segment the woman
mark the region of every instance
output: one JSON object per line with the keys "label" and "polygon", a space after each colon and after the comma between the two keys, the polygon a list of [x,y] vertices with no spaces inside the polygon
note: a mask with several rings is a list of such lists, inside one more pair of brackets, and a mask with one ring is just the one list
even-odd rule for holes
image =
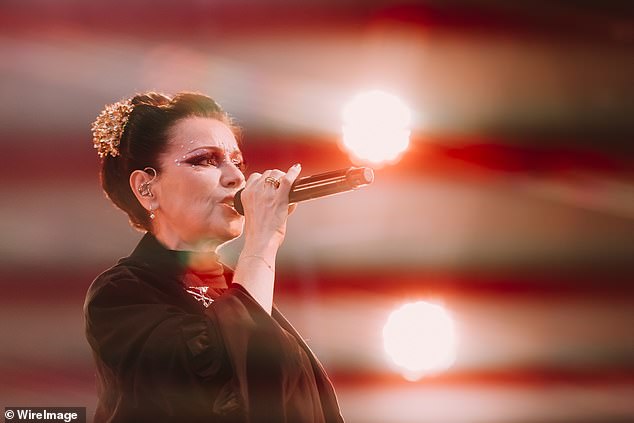
{"label": "woman", "polygon": [[[185,92],[172,97],[150,92],[107,107],[93,124],[94,145],[101,159],[101,180],[104,191],[114,204],[128,214],[132,226],[147,232],[132,254],[98,276],[89,288],[84,306],[87,337],[96,362],[99,398],[94,422],[342,422],[334,390],[323,368],[295,330],[272,304],[276,253],[284,238],[287,218],[293,207],[288,205],[289,188],[301,170],[296,164],[285,173],[276,169],[253,174],[245,181],[244,164],[231,120],[210,97]],[[245,243],[234,272],[218,262],[216,249],[245,231]],[[234,194],[241,188],[245,218],[233,209]]]}

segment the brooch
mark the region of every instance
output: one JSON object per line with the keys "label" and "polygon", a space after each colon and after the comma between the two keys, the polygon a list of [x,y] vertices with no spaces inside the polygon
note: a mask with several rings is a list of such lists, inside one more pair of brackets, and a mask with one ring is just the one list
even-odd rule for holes
{"label": "brooch", "polygon": [[186,291],[194,297],[197,301],[201,301],[205,308],[209,307],[214,300],[206,295],[208,288],[206,285],[201,287],[189,287]]}

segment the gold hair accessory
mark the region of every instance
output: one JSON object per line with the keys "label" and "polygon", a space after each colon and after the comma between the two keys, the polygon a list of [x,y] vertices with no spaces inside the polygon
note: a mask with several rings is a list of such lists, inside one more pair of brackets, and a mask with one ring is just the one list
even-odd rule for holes
{"label": "gold hair accessory", "polygon": [[129,100],[120,101],[106,106],[97,118],[92,125],[93,140],[94,148],[98,150],[98,155],[102,158],[108,155],[115,157],[120,154],[119,147],[121,137],[133,107],[131,101]]}

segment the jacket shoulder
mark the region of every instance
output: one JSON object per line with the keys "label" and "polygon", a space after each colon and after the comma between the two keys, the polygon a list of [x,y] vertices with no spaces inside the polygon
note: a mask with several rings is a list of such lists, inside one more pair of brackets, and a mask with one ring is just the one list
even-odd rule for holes
{"label": "jacket shoulder", "polygon": [[84,310],[87,311],[88,307],[100,298],[124,295],[128,296],[131,294],[144,294],[149,286],[147,278],[143,275],[145,272],[142,266],[126,258],[121,260],[115,265],[101,273],[96,277],[88,288],[84,305]]}

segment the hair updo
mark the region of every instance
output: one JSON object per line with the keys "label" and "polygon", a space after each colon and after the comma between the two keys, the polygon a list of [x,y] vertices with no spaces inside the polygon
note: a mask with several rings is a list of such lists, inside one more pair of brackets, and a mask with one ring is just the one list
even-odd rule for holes
{"label": "hair updo", "polygon": [[134,96],[130,101],[133,107],[120,139],[119,154],[115,157],[108,155],[102,158],[100,176],[102,188],[109,199],[120,209],[127,213],[132,226],[140,230],[150,231],[151,227],[149,214],[137,199],[130,186],[129,181],[130,174],[134,171],[152,167],[160,174],[160,157],[167,149],[169,131],[179,120],[190,117],[202,117],[216,119],[228,125],[237,137],[238,129],[229,116],[214,100],[205,95],[193,93],[179,93],[172,97],[159,93],[149,92]]}

